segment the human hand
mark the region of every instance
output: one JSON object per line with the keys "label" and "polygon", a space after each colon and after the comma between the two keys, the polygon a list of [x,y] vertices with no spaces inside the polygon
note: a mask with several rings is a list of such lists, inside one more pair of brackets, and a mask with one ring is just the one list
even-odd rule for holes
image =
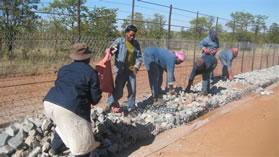
{"label": "human hand", "polygon": [[135,76],[136,76],[138,69],[135,67],[134,66],[133,73]]}
{"label": "human hand", "polygon": [[216,54],[218,51],[218,49],[215,49],[211,51],[212,54]]}
{"label": "human hand", "polygon": [[204,51],[202,52],[208,53],[211,51],[205,47],[201,49]]}

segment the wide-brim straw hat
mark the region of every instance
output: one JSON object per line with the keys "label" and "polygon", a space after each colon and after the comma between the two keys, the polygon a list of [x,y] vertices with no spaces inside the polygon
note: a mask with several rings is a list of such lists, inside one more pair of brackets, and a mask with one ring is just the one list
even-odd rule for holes
{"label": "wide-brim straw hat", "polygon": [[72,53],[70,57],[71,58],[74,60],[75,60],[79,61],[88,59],[93,55],[92,52],[93,51],[90,51],[87,45],[88,44],[82,43],[77,43],[73,45],[72,48]]}

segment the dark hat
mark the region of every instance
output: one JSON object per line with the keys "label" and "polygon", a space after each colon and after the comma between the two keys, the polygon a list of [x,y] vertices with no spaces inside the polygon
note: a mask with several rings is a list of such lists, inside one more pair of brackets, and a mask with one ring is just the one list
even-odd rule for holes
{"label": "dark hat", "polygon": [[80,61],[81,60],[85,60],[91,57],[92,56],[92,52],[89,49],[87,45],[88,44],[82,43],[77,43],[73,45],[72,48],[72,53],[70,57],[74,60]]}
{"label": "dark hat", "polygon": [[215,40],[217,37],[217,32],[213,30],[210,30],[209,35],[211,39],[211,40],[215,41]]}

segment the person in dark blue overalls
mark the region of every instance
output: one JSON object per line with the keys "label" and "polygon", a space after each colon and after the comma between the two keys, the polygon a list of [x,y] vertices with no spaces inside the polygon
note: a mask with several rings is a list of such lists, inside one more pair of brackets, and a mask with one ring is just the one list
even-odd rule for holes
{"label": "person in dark blue overalls", "polygon": [[201,57],[196,59],[195,63],[194,63],[192,71],[190,77],[188,81],[188,84],[185,89],[185,92],[190,92],[191,86],[196,75],[202,74],[202,88],[201,95],[207,95],[210,91],[210,73],[215,69],[217,65],[217,61],[215,57],[212,55],[204,55]]}
{"label": "person in dark blue overalls", "polygon": [[167,82],[169,89],[170,94],[175,94],[175,92],[173,88],[173,84],[175,80],[174,77],[174,69],[176,64],[181,64],[184,60],[184,53],[181,51],[170,51],[170,50],[157,47],[149,47],[145,49],[144,54],[144,61],[148,74],[149,82],[152,93],[152,95],[155,101],[157,101],[160,93],[161,93],[161,87],[163,79],[162,80],[163,75],[163,71],[167,71]]}

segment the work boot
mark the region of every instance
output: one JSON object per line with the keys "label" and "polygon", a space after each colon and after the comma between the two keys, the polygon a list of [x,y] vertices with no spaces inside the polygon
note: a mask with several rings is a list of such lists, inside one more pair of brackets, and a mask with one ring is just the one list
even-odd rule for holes
{"label": "work boot", "polygon": [[208,94],[208,92],[206,91],[202,91],[201,90],[200,95],[205,96],[209,95]]}
{"label": "work boot", "polygon": [[128,112],[128,114],[129,116],[133,118],[137,117],[138,113],[136,109],[134,109]]}

